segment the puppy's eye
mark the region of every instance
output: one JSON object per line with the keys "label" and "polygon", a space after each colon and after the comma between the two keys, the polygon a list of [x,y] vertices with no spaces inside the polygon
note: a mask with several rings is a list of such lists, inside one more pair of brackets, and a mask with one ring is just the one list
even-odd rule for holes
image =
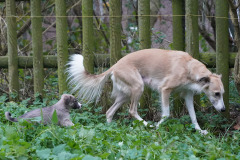
{"label": "puppy's eye", "polygon": [[216,97],[220,97],[220,93],[218,92],[216,92],[215,95]]}

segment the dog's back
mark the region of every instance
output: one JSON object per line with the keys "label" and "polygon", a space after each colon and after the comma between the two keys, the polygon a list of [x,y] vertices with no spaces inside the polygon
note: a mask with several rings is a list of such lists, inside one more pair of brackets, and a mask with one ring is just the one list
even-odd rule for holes
{"label": "dog's back", "polygon": [[15,118],[11,117],[11,113],[9,112],[5,112],[5,117],[10,121],[14,122],[18,122],[18,119],[22,119],[31,120],[33,118],[39,117],[43,116],[43,123],[46,124],[50,123],[51,121],[52,115],[54,111],[55,110],[51,107],[45,107],[43,108],[39,108],[28,112],[22,115],[17,118]]}

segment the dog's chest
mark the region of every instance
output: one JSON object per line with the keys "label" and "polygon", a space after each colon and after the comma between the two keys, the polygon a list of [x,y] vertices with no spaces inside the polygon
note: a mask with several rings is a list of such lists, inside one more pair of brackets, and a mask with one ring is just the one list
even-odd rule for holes
{"label": "dog's chest", "polygon": [[183,85],[176,88],[175,91],[179,92],[186,91],[190,91],[188,90],[195,92],[193,93],[198,93],[202,92],[202,86],[196,83],[190,83]]}

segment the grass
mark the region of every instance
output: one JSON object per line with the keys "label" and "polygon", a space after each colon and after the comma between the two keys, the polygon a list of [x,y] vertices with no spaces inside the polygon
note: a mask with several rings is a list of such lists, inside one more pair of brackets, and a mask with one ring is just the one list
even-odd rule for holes
{"label": "grass", "polygon": [[[87,160],[110,159],[192,159],[240,159],[240,133],[236,131],[227,132],[231,124],[224,124],[216,126],[219,116],[214,118],[212,114],[202,115],[197,115],[205,117],[201,126],[210,131],[210,135],[204,136],[195,131],[189,120],[189,116],[184,116],[180,119],[169,119],[158,129],[152,129],[143,126],[142,122],[121,118],[110,124],[106,123],[105,115],[101,114],[101,108],[92,108],[84,105],[82,111],[78,112],[72,111],[71,116],[75,126],[63,128],[55,125],[45,126],[40,124],[36,125],[31,124],[24,121],[17,123],[13,123],[6,120],[4,114],[5,111],[10,111],[14,116],[18,116],[34,108],[50,105],[58,100],[54,98],[50,99],[45,99],[41,102],[37,100],[31,103],[29,98],[18,103],[12,102],[7,102],[7,97],[3,95],[0,99],[0,159],[80,159]],[[225,128],[223,132],[215,132],[215,127],[220,128]]]}

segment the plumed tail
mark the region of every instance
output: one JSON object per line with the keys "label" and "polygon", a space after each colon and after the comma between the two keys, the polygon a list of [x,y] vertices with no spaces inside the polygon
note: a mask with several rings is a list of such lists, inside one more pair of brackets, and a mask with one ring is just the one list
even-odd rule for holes
{"label": "plumed tail", "polygon": [[101,74],[97,75],[95,75],[87,73],[83,65],[83,57],[84,56],[75,54],[70,57],[70,61],[69,61],[67,70],[68,76],[68,83],[71,88],[71,92],[76,94],[79,99],[87,101],[87,103],[98,102],[102,92],[102,90],[106,82],[111,74],[111,68],[105,72]]}
{"label": "plumed tail", "polygon": [[9,112],[5,112],[5,115],[6,119],[12,122],[18,122],[17,118],[13,118],[11,117],[11,113]]}

